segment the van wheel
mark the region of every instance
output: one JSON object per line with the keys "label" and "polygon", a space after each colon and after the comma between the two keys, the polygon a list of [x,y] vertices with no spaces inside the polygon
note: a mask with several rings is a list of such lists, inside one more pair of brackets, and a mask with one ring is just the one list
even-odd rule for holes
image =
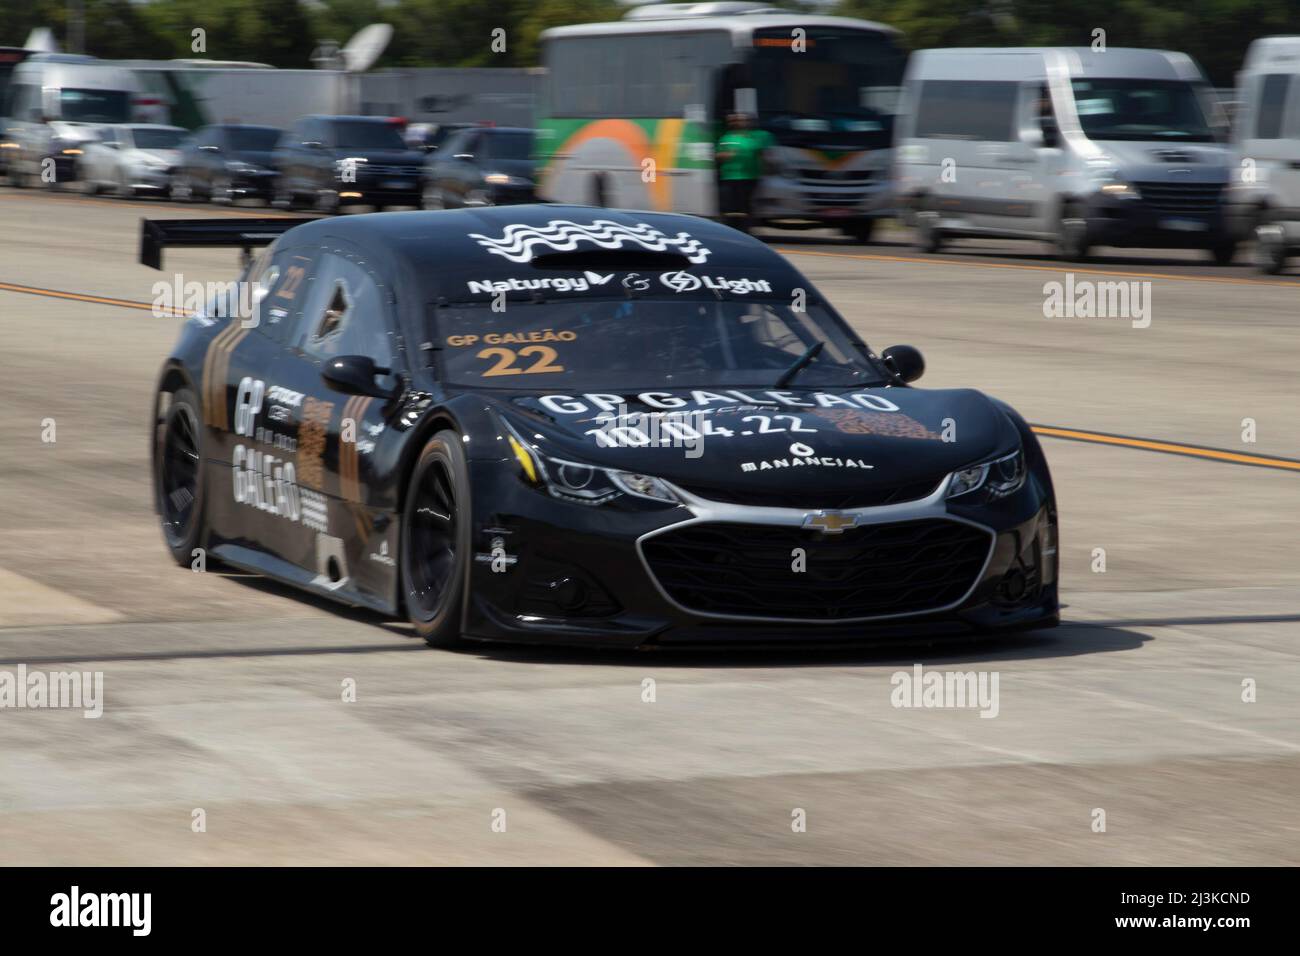
{"label": "van wheel", "polygon": [[942,231],[938,226],[939,216],[937,212],[921,211],[916,214],[916,223],[915,227],[916,235],[915,245],[920,251],[931,254],[939,252],[944,247],[945,239]]}
{"label": "van wheel", "polygon": [[1260,214],[1259,220],[1254,229],[1255,246],[1254,257],[1256,268],[1263,273],[1274,275],[1281,273],[1286,267],[1287,253],[1286,238],[1282,225],[1273,221],[1266,210]]}
{"label": "van wheel", "polygon": [[400,553],[400,578],[406,614],[417,632],[431,647],[451,647],[461,642],[460,626],[471,557],[470,510],[468,467],[462,440],[457,433],[447,430],[437,432],[425,446],[411,473],[402,514]]}
{"label": "van wheel", "polygon": [[1081,208],[1076,205],[1068,205],[1063,210],[1057,233],[1057,247],[1060,258],[1072,262],[1083,262],[1089,258],[1090,250],[1087,221],[1083,217]]}

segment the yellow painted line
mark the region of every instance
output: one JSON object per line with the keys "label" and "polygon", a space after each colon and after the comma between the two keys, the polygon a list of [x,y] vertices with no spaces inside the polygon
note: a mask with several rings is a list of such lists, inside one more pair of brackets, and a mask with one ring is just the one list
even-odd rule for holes
{"label": "yellow painted line", "polygon": [[1168,442],[1049,426],[1030,426],[1037,435],[1147,450],[1232,463],[1300,472],[1300,461],[1266,456],[1250,455],[1218,449]]}
{"label": "yellow painted line", "polygon": [[863,254],[774,247],[775,251],[785,255],[817,256],[868,261],[927,264],[932,265],[952,265],[979,268],[1049,272],[1059,274],[1069,272],[1077,274],[1152,279],[1258,286],[1263,285],[1280,286],[1295,289],[1300,286],[1300,282],[1275,279],[1187,275],[1182,274],[1079,268],[1068,262],[1053,266],[1022,263],[997,263],[969,259],[916,257]]}
{"label": "yellow painted line", "polygon": [[[153,303],[121,299],[19,285],[0,282],[0,290],[40,296],[150,311],[154,311]],[[171,307],[158,310],[177,317],[187,317],[190,313],[186,310]]]}

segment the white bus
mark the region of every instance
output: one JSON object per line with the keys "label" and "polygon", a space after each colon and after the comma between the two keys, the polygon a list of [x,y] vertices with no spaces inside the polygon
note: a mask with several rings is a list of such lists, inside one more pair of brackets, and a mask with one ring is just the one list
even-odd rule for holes
{"label": "white bus", "polygon": [[756,221],[791,227],[837,226],[862,242],[869,240],[876,219],[893,213],[889,175],[893,118],[906,57],[895,29],[865,20],[796,14],[751,3],[716,2],[644,6],[631,9],[622,21],[555,28],[542,33],[545,72],[538,121],[537,159],[540,197],[550,200],[718,216],[719,211],[714,149],[731,111],[748,113],[776,139],[753,204]]}

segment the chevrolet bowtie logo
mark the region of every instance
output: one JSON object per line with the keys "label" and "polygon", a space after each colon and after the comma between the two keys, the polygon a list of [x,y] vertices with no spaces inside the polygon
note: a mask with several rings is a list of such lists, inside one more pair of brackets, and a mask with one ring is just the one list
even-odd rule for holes
{"label": "chevrolet bowtie logo", "polygon": [[856,526],[858,521],[857,516],[838,512],[819,511],[805,516],[803,527],[816,529],[828,534],[840,533],[845,530]]}

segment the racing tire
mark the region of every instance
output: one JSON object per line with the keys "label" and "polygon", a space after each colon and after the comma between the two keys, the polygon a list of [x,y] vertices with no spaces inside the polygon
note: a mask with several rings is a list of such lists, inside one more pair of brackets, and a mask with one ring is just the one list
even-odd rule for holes
{"label": "racing tire", "polygon": [[446,429],[435,434],[425,446],[414,466],[407,487],[400,531],[400,581],[406,614],[418,634],[430,647],[445,648],[461,644],[461,624],[471,558],[470,508],[468,466],[461,436]]}
{"label": "racing tire", "polygon": [[852,221],[844,226],[843,230],[855,244],[871,244],[877,223],[877,219],[865,218]]}
{"label": "racing tire", "polygon": [[186,387],[172,392],[169,405],[161,416],[155,415],[154,484],[155,502],[165,542],[173,557],[181,566],[190,567],[194,559],[193,550],[205,546],[207,531],[205,520],[205,481],[203,465],[203,426],[200,405],[194,393]]}
{"label": "racing tire", "polygon": [[1091,246],[1089,241],[1087,220],[1082,217],[1080,207],[1072,204],[1063,208],[1057,231],[1056,247],[1060,258],[1069,262],[1085,262],[1089,259]]}

